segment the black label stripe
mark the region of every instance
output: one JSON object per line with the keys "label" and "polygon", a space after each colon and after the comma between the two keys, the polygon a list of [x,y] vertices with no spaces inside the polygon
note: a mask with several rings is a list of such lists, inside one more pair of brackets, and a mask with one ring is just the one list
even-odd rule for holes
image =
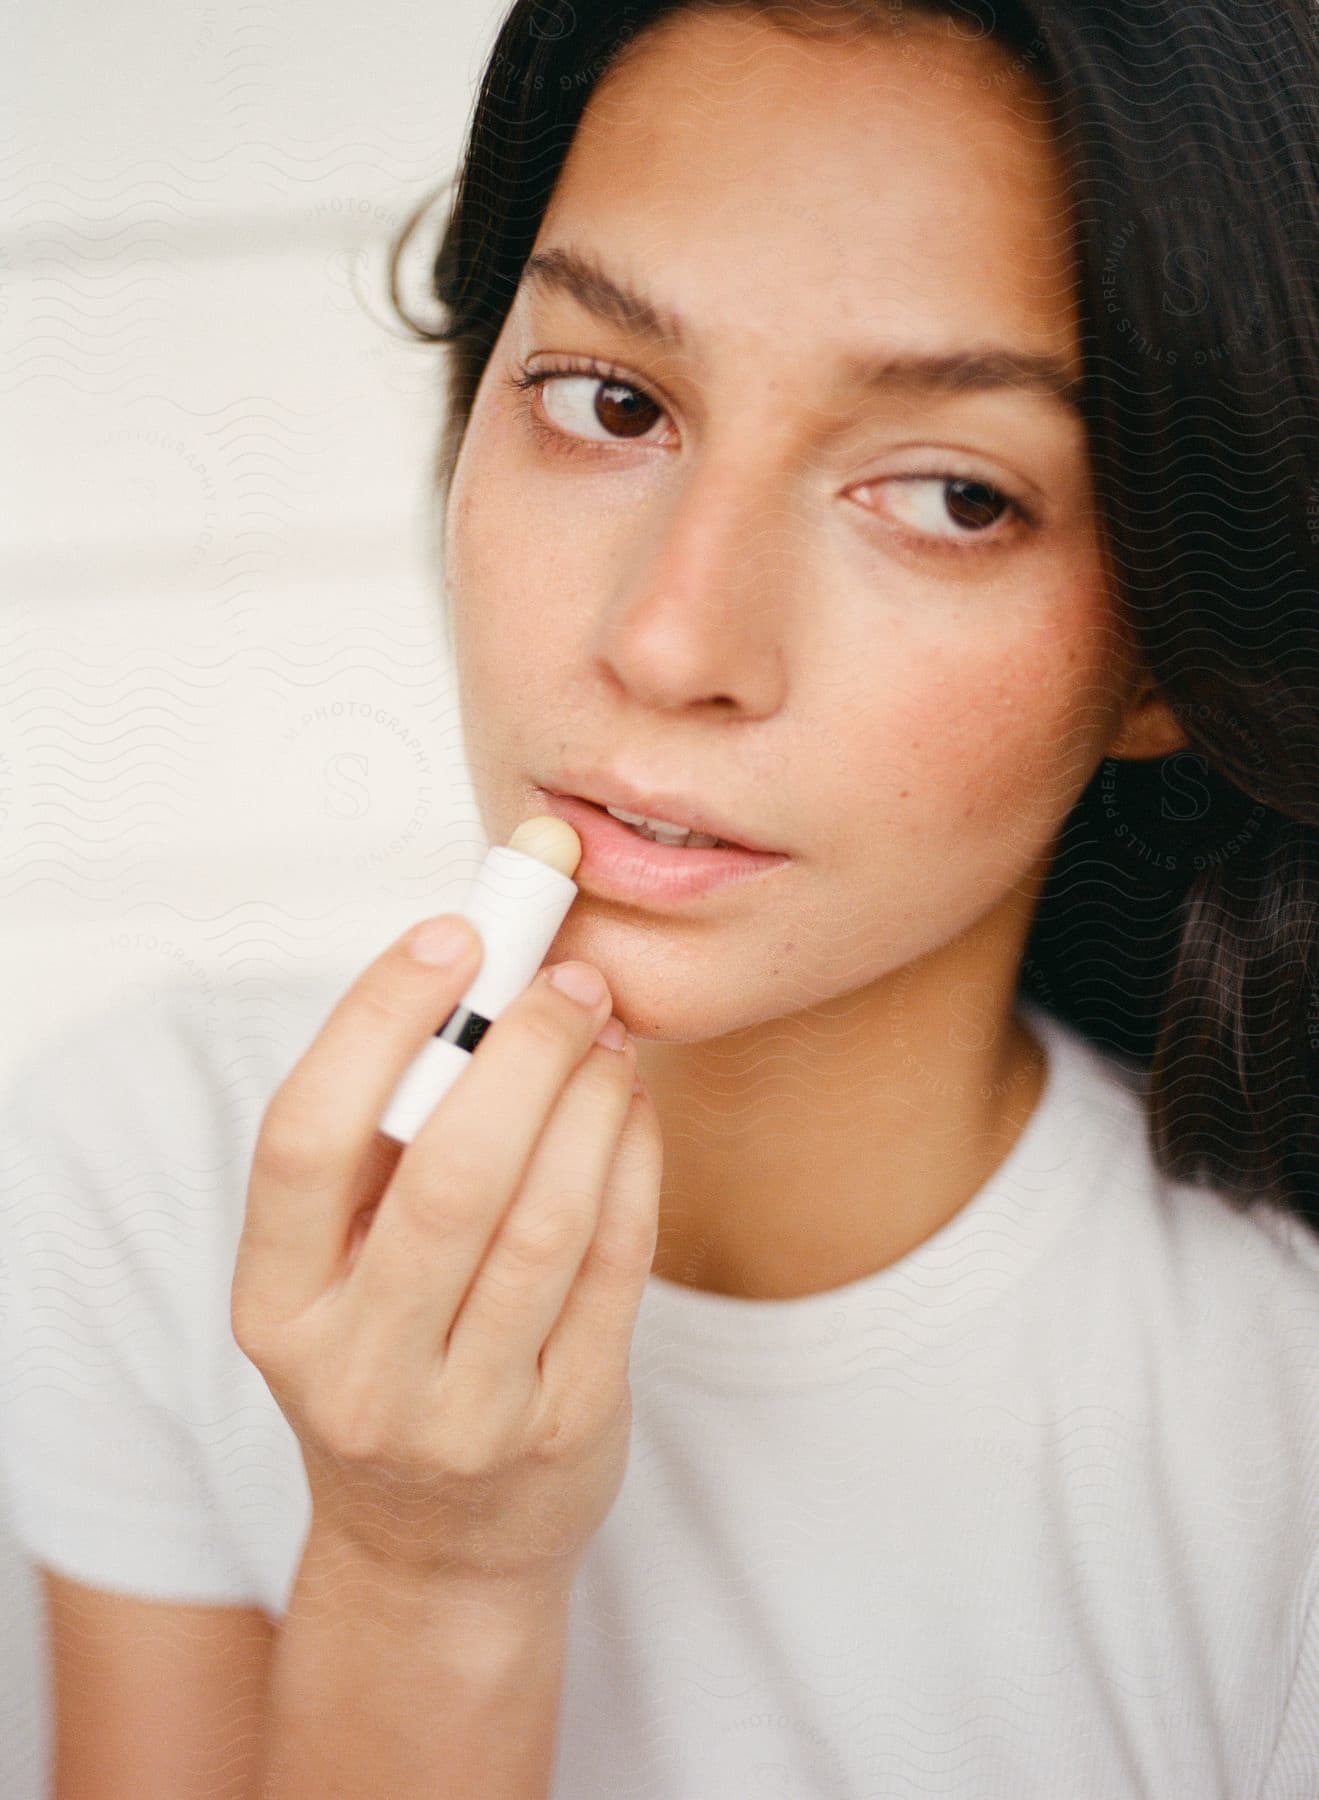
{"label": "black label stripe", "polygon": [[453,1043],[469,1053],[473,1051],[492,1022],[481,1014],[460,1005],[450,1015],[441,1027],[434,1035],[441,1040]]}

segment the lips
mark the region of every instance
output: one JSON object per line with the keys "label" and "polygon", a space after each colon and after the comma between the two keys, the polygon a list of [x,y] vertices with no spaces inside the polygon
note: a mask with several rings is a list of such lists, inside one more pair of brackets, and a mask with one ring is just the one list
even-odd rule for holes
{"label": "lips", "polygon": [[744,826],[710,812],[700,801],[687,798],[675,792],[647,792],[618,780],[585,774],[579,777],[564,776],[558,788],[542,788],[545,792],[565,798],[586,801],[600,808],[614,806],[625,812],[665,821],[686,829],[721,839],[736,850],[765,855],[785,854],[747,835]]}
{"label": "lips", "polygon": [[542,809],[564,819],[579,836],[583,856],[573,878],[580,887],[605,899],[654,907],[666,907],[694,901],[727,886],[761,878],[793,861],[785,854],[751,852],[741,848],[708,848],[669,846],[649,840],[609,814],[604,807],[586,799],[540,789]]}

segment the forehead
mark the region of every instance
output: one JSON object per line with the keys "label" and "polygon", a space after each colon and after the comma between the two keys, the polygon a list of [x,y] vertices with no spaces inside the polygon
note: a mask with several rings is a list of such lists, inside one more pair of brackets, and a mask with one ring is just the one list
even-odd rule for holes
{"label": "forehead", "polygon": [[933,347],[979,335],[1002,336],[1032,348],[1070,353],[1076,343],[1075,279],[1066,174],[1042,103],[1025,77],[1011,74],[999,47],[912,27],[921,48],[913,58],[910,37],[877,30],[837,41],[800,38],[742,13],[686,11],[643,35],[596,88],[579,124],[536,241],[589,243],[607,262],[648,278],[644,285],[727,347],[761,341],[818,355],[826,338],[843,354],[870,338]]}

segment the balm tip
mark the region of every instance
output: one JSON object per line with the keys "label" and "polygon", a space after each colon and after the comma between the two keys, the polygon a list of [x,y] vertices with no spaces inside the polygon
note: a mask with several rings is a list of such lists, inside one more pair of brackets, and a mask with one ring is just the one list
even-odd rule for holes
{"label": "balm tip", "polygon": [[532,857],[571,879],[581,859],[582,845],[578,835],[567,822],[553,815],[540,815],[522,822],[510,837],[507,847]]}

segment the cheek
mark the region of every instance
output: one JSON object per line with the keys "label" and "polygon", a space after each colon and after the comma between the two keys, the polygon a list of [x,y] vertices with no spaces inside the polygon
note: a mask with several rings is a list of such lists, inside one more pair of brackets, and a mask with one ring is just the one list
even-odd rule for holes
{"label": "cheek", "polygon": [[444,525],[444,565],[459,680],[481,697],[481,705],[497,708],[511,687],[509,676],[519,670],[534,634],[534,622],[540,610],[538,597],[545,585],[544,558],[539,555],[535,530],[517,499],[517,484],[512,481],[495,431],[474,412],[450,494]]}
{"label": "cheek", "polygon": [[451,488],[445,517],[443,551],[446,580],[458,607],[466,598],[479,597],[482,612],[490,585],[518,565],[518,515],[510,497],[498,450],[497,435],[491,430],[487,409],[479,399],[470,419]]}
{"label": "cheek", "polygon": [[[960,862],[970,873],[993,866],[998,879],[1024,869],[1049,842],[1096,766],[1113,725],[1112,695],[1106,671],[1106,610],[1100,590],[1093,586],[1073,589],[1068,604],[1041,604],[1011,630],[975,645],[967,635],[954,650],[945,642],[908,645],[896,681],[876,681],[842,772],[848,791],[868,798],[851,816],[872,830],[876,820],[910,851],[909,867],[947,870]],[[888,701],[877,705],[873,697],[887,686]]]}
{"label": "cheek", "polygon": [[598,578],[603,538],[599,508],[579,519],[555,483],[540,481],[498,396],[478,397],[455,474],[444,524],[444,563],[457,643],[471,661],[480,653],[505,658],[505,667],[520,667],[527,656],[545,659],[560,623],[570,624]]}

